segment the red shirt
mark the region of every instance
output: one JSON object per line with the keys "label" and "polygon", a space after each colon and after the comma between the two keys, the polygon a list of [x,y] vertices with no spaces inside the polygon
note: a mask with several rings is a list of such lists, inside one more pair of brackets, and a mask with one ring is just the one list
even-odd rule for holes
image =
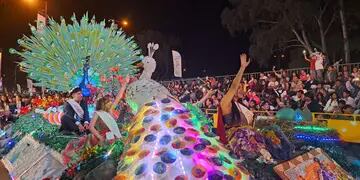
{"label": "red shirt", "polygon": [[315,63],[317,59],[317,57],[315,56],[311,56],[310,61],[310,70],[315,70]]}

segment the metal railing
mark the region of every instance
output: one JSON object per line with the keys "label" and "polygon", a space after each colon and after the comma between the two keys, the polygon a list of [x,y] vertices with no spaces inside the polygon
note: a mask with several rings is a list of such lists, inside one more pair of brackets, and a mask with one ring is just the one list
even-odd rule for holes
{"label": "metal railing", "polygon": [[[245,72],[244,77],[249,80],[251,77],[258,78],[260,77],[260,73],[262,73],[266,75],[269,74],[273,73],[273,71],[262,71],[264,72],[260,72],[246,73]],[[196,78],[192,78],[176,79],[169,81],[161,81],[162,84],[166,85],[171,82],[178,81],[183,81],[187,82],[200,79],[205,81],[206,77],[198,77]],[[302,70],[303,70],[308,73],[310,72],[309,66],[305,68],[296,68],[283,70],[288,74],[286,75],[290,75],[293,73],[299,74],[301,71]],[[337,67],[338,70],[343,68],[346,67],[348,68],[348,71],[352,71],[353,67],[360,68],[360,63],[348,63],[346,64],[339,64]],[[213,76],[218,79],[227,78],[233,79],[236,76],[234,75],[224,75],[220,76]]]}

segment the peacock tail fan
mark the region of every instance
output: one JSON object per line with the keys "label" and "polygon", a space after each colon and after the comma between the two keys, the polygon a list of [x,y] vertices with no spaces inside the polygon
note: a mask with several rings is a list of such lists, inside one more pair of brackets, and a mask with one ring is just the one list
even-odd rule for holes
{"label": "peacock tail fan", "polygon": [[201,115],[194,111],[184,107],[182,104],[172,99],[166,98],[167,99],[157,100],[146,104],[140,108],[132,124],[128,127],[129,135],[129,140],[123,144],[128,144],[128,148],[123,153],[118,166],[118,172],[115,179],[181,179],[249,179],[250,175],[241,165],[241,160],[234,154],[228,151],[219,141],[214,133],[203,128],[209,123],[200,119]]}
{"label": "peacock tail fan", "polygon": [[[62,16],[59,23],[50,17],[48,25],[43,30],[39,31],[32,25],[30,25],[31,33],[30,37],[25,35],[17,41],[21,50],[10,49],[10,53],[18,55],[24,60],[19,64],[24,71],[28,73],[28,77],[36,81],[38,85],[42,85],[49,89],[57,91],[68,91],[75,86],[78,86],[82,79],[83,73],[83,68],[86,58],[90,59],[89,63],[90,65],[88,82],[94,86],[109,88],[108,81],[101,81],[101,77],[108,77],[132,75],[138,70],[132,65],[140,59],[140,51],[136,43],[134,42],[132,37],[127,37],[123,31],[117,28],[113,21],[108,28],[104,19],[99,23],[95,21],[95,15],[90,20],[87,13],[78,21],[76,18],[75,13],[71,18],[72,23],[67,23]],[[115,67],[119,71],[111,71],[110,69]]]}

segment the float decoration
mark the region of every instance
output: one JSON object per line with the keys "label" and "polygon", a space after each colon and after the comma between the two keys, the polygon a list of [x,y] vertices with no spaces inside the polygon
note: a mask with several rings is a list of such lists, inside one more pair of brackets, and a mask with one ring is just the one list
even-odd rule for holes
{"label": "float decoration", "polygon": [[226,149],[218,140],[215,134],[210,131],[204,131],[200,125],[201,122],[196,115],[189,111],[180,103],[166,97],[165,99],[153,101],[144,105],[140,110],[134,120],[129,129],[129,141],[125,143],[129,146],[124,152],[118,166],[118,173],[115,179],[198,179],[203,179],[207,178],[211,179],[215,179],[219,178],[224,179],[232,178],[249,179],[250,175],[241,164],[241,159]]}
{"label": "float decoration", "polygon": [[137,46],[132,37],[127,38],[121,29],[117,28],[114,22],[111,23],[110,27],[106,27],[105,19],[98,24],[95,20],[95,15],[90,20],[88,14],[85,14],[79,22],[74,14],[71,18],[72,24],[67,24],[64,18],[60,18],[60,24],[50,17],[49,23],[42,32],[37,31],[35,27],[30,25],[32,36],[25,36],[18,40],[21,50],[10,49],[10,53],[20,55],[24,59],[20,64],[30,78],[36,81],[35,85],[45,87],[52,90],[66,92],[72,88],[79,85],[79,81],[81,81],[83,73],[82,69],[87,57],[90,57],[89,83],[99,87],[107,82],[100,82],[100,76],[110,77],[114,73],[109,70],[115,67],[121,68],[121,71],[115,72],[119,75],[125,76],[135,74],[136,68],[132,64],[139,60],[140,51]]}
{"label": "float decoration", "polygon": [[350,180],[355,179],[341,167],[333,160],[321,149],[317,148],[306,153],[302,155],[298,156],[291,160],[282,163],[274,167],[275,172],[282,178],[280,179],[288,180],[296,178],[297,179],[312,179],[319,176],[319,179],[348,179]]}

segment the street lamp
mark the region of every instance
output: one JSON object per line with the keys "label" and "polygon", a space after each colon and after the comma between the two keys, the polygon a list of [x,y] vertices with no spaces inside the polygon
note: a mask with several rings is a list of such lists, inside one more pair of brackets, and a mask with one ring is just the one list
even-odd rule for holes
{"label": "street lamp", "polygon": [[121,24],[125,27],[127,27],[129,24],[127,20],[122,20]]}
{"label": "street lamp", "polygon": [[[32,6],[33,6],[39,1],[41,0],[23,0],[24,2]],[[44,0],[44,9],[43,9],[45,17],[47,18],[47,13],[48,9],[47,4],[47,0]]]}

